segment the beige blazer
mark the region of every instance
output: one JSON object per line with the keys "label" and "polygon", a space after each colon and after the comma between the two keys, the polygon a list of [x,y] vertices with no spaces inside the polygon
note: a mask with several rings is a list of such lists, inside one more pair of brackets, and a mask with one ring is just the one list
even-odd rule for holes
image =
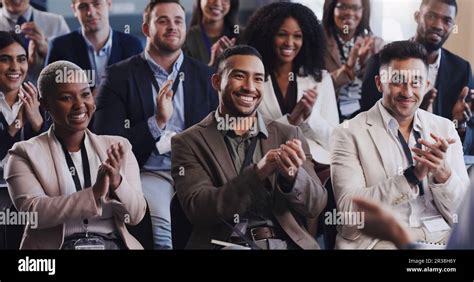
{"label": "beige blazer", "polygon": [[[5,173],[9,194],[17,210],[27,212],[36,212],[38,216],[38,226],[34,230],[30,225],[26,225],[20,249],[60,249],[64,241],[65,222],[72,219],[100,216],[102,212],[101,208],[96,205],[91,187],[69,195],[62,195],[62,188],[65,184],[62,166],[64,157],[62,149],[53,140],[53,133],[51,128],[49,131],[27,141],[16,143],[9,152]],[[130,143],[122,137],[110,136],[98,136],[87,130],[87,134],[92,145],[98,154],[100,161],[104,162],[107,158],[106,150],[114,143],[121,142],[125,147],[126,156],[124,164],[121,168],[122,182],[115,192],[119,200],[109,199],[113,206],[116,227],[126,245],[130,249],[142,249],[141,245],[127,230],[125,224],[135,225],[139,223],[144,216],[146,208],[146,202],[142,193],[138,164],[132,152]]]}
{"label": "beige blazer", "polygon": [[[368,111],[362,113],[335,129],[332,138],[331,163],[331,177],[338,210],[344,212],[355,211],[352,201],[353,196],[363,197],[381,202],[388,206],[394,206],[411,200],[417,197],[418,193],[411,188],[404,175],[399,172],[399,168],[393,160],[394,147],[387,146],[386,140],[391,138],[384,126],[382,116],[377,104]],[[447,160],[452,170],[452,174],[445,187],[434,185],[432,177],[429,177],[428,184],[432,194],[435,206],[443,217],[451,224],[457,208],[465,194],[470,181],[464,164],[462,143],[451,121],[419,109],[417,113],[423,127],[422,138],[432,140],[428,134],[433,133],[445,138],[456,138],[456,143],[450,146],[447,152]],[[345,225],[338,227],[338,234],[336,240],[336,248],[351,249],[366,249],[373,243],[374,239],[361,234],[355,226]]]}
{"label": "beige blazer", "polygon": [[[311,154],[314,160],[319,163],[328,165],[330,162],[329,150],[330,152],[330,137],[334,128],[339,124],[339,118],[335,93],[333,84],[330,75],[327,71],[323,71],[323,77],[321,82],[316,82],[312,76],[297,76],[297,102],[303,97],[304,91],[316,87],[319,94],[309,118],[304,123],[299,126],[301,128],[309,146]],[[287,115],[283,116],[270,78],[269,77],[265,83],[263,99],[258,111],[265,117],[285,124],[289,124]]]}
{"label": "beige blazer", "polygon": [[[228,241],[231,231],[221,220],[233,221],[236,215],[242,215],[247,211],[251,203],[260,197],[263,193],[268,193],[265,184],[257,178],[254,168],[250,165],[238,176],[226,147],[223,136],[217,129],[217,124],[213,112],[198,124],[172,138],[172,173],[178,198],[187,217],[194,226],[187,248],[196,249],[210,249],[216,247],[211,244],[211,239]],[[308,146],[299,128],[265,120],[269,136],[261,142],[262,154],[266,153],[271,149],[275,149],[288,140],[297,138],[302,141],[307,158],[303,166],[298,171],[293,190],[289,193],[283,193],[277,183],[275,177],[270,177],[270,188],[273,193],[273,213],[281,226],[294,243],[303,249],[319,249],[317,242],[302,226],[306,218],[316,218],[325,207],[327,202],[327,194],[315,173]]]}

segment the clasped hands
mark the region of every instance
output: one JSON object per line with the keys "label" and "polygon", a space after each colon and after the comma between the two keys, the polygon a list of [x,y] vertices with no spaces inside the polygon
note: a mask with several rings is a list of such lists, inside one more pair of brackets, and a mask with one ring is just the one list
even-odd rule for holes
{"label": "clasped hands", "polygon": [[257,175],[260,180],[264,180],[272,174],[276,172],[283,176],[287,181],[292,182],[296,177],[298,168],[302,166],[306,158],[305,152],[303,150],[301,141],[297,139],[293,139],[283,144],[278,148],[269,150],[261,160],[257,164],[255,168]]}
{"label": "clasped hands", "polygon": [[98,169],[97,178],[95,183],[92,188],[93,189],[94,197],[97,201],[101,197],[109,194],[114,192],[118,188],[122,181],[122,177],[120,173],[120,169],[123,164],[125,154],[123,146],[121,143],[117,143],[110,146],[107,150],[107,160],[100,165]]}

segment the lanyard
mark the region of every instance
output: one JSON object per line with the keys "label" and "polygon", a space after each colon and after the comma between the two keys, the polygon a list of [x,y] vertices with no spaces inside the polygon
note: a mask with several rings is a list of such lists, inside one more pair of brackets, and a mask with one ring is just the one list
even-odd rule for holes
{"label": "lanyard", "polygon": [[[146,71],[148,74],[153,86],[154,87],[157,94],[158,95],[160,91],[160,87],[159,86],[156,78],[151,68],[146,60],[145,61],[145,67]],[[178,75],[182,72],[184,64],[184,60],[174,81],[172,88],[173,94],[173,99],[175,94],[176,96],[177,90],[177,89],[181,80]]]}
{"label": "lanyard", "polygon": [[[85,135],[81,143],[81,155],[84,177],[84,188],[91,187],[91,182],[90,167],[87,152],[85,145]],[[68,151],[66,145],[58,139],[61,144],[69,170],[73,179],[76,189],[79,193],[82,189],[75,165]]]}
{"label": "lanyard", "polygon": [[[246,152],[245,158],[240,169],[239,175],[243,170],[252,163],[253,156],[257,145],[258,138],[259,137],[255,136],[251,138],[251,143]],[[232,148],[230,144],[228,139],[224,136],[224,140],[226,145],[229,152],[230,153],[232,152]]]}
{"label": "lanyard", "polygon": [[[402,134],[399,130],[398,133],[398,137],[400,142],[402,146],[406,157],[410,166],[414,164],[413,161],[413,159],[410,148],[409,147]],[[416,147],[420,149],[421,149],[421,145],[422,144],[418,143],[418,139],[420,139],[420,133],[414,130],[413,131],[416,142]],[[420,182],[419,186],[418,184],[420,191],[420,195],[422,196],[424,195],[424,191],[422,182]]]}

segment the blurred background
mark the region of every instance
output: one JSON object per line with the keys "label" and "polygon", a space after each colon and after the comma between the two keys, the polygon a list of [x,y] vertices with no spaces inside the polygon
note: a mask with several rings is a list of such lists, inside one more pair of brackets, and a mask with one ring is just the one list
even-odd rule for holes
{"label": "blurred background", "polygon": [[[414,19],[414,13],[419,7],[421,0],[371,0],[372,14],[371,21],[371,25],[375,34],[381,37],[386,41],[391,41],[408,39],[414,35],[416,27]],[[457,27],[444,47],[468,60],[472,64],[474,64],[474,43],[474,18],[471,16],[474,11],[474,0],[458,0],[459,11],[457,19]],[[122,30],[129,29],[130,33],[143,38],[141,31],[141,22],[142,12],[148,0],[113,0],[113,9],[111,13],[111,24],[113,28]],[[69,0],[32,0],[32,2],[41,2],[46,4],[49,11],[63,15],[66,19],[71,29],[75,29],[79,27],[77,20],[73,17]],[[242,0],[240,3],[241,7],[240,12],[240,23],[244,27],[248,18],[258,7],[275,1],[269,0]],[[293,0],[291,1],[301,3],[311,8],[320,20],[322,17],[322,8],[325,0]],[[193,0],[181,0],[186,10],[188,24],[191,18],[192,6]]]}

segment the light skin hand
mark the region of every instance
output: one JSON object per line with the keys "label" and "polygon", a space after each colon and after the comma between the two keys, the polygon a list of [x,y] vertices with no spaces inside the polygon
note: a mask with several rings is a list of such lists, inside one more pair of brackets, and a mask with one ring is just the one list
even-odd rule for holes
{"label": "light skin hand", "polygon": [[208,65],[213,66],[216,62],[216,60],[222,52],[231,47],[235,46],[236,42],[235,38],[230,39],[226,36],[222,36],[217,42],[215,42],[211,48],[211,56],[210,61]]}
{"label": "light skin hand", "polygon": [[273,174],[277,166],[277,159],[279,151],[279,149],[272,149],[267,152],[263,158],[259,161],[255,167],[256,173],[258,178],[263,181],[267,178],[272,174]]}
{"label": "light skin hand", "polygon": [[159,128],[164,129],[167,123],[171,117],[173,113],[173,92],[171,88],[174,81],[168,80],[162,87],[156,98],[157,112],[155,117],[158,124]]}
{"label": "light skin hand", "polygon": [[298,168],[301,167],[306,159],[306,157],[301,145],[301,141],[297,139],[293,139],[280,146],[280,151],[277,158],[277,169],[280,174],[288,180],[291,181],[295,179],[297,174]]}
{"label": "light skin hand", "polygon": [[43,118],[40,113],[40,103],[38,97],[38,91],[34,85],[30,81],[22,84],[20,91],[19,97],[23,104],[24,117],[29,121],[32,127],[35,132],[39,132],[43,123]]}
{"label": "light skin hand", "polygon": [[371,237],[394,243],[399,248],[400,248],[414,241],[407,229],[403,227],[389,211],[384,209],[378,204],[370,200],[362,198],[354,198],[353,202],[356,206],[358,211],[364,213],[364,227],[361,232]]}
{"label": "light skin hand", "polygon": [[444,183],[448,180],[451,175],[451,169],[448,164],[446,160],[446,153],[450,145],[454,144],[456,142],[453,138],[445,139],[432,133],[431,132],[431,136],[435,141],[437,143],[431,143],[423,139],[418,139],[419,143],[423,145],[427,149],[423,150],[416,148],[412,148],[412,151],[416,154],[413,158],[417,161],[417,165],[415,167],[415,174],[419,179],[423,179],[427,174],[429,172],[433,174],[434,179],[436,183]]}

